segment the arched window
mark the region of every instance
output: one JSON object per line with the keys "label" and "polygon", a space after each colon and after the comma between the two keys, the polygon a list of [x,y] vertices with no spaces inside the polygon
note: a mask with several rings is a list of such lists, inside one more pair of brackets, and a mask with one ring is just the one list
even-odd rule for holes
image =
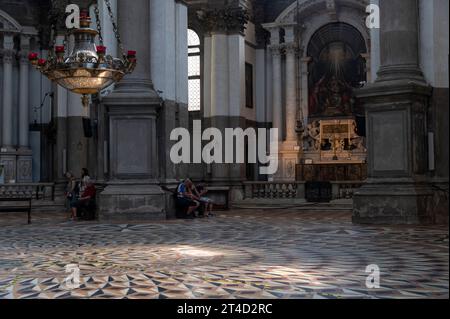
{"label": "arched window", "polygon": [[200,111],[201,107],[201,54],[200,38],[196,32],[188,28],[188,76],[189,82],[188,86],[189,90],[189,100],[188,105],[189,111]]}

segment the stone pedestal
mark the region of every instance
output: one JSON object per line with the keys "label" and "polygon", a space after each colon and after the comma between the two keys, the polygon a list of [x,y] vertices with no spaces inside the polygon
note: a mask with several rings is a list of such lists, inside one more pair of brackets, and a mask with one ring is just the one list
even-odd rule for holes
{"label": "stone pedestal", "polygon": [[166,218],[166,199],[159,186],[141,182],[128,180],[123,182],[110,182],[105,190],[101,193],[100,200],[100,205],[99,218],[102,222],[107,221],[119,221],[123,222],[132,221],[160,220]]}
{"label": "stone pedestal", "polygon": [[0,153],[0,164],[4,166],[5,170],[5,183],[10,183],[12,180],[16,183],[29,183],[33,182],[32,171],[32,154],[31,150],[21,150],[17,151],[12,151],[4,152]]}
{"label": "stone pedestal", "polygon": [[0,155],[0,163],[4,168],[4,181],[5,183],[9,183],[12,181],[16,181],[17,173],[17,169],[16,154],[11,152],[2,152]]}
{"label": "stone pedestal", "polygon": [[146,99],[142,96],[136,98],[129,95],[126,99],[127,103],[121,100],[120,95],[113,94],[103,101],[107,112],[109,131],[109,163],[108,167],[109,175],[107,186],[100,196],[100,211],[99,216],[100,220],[144,220],[165,218],[166,208],[164,194],[158,185],[159,169],[157,141],[156,119],[159,105],[156,100]]}
{"label": "stone pedestal", "polygon": [[33,164],[32,155],[32,151],[30,150],[19,150],[17,156],[17,169],[16,182],[19,183],[31,183],[33,182],[32,171]]}
{"label": "stone pedestal", "polygon": [[353,222],[360,223],[380,224],[385,223],[394,224],[425,224],[434,222],[434,213],[431,206],[433,194],[431,184],[427,182],[427,141],[426,126],[427,100],[431,90],[424,85],[405,83],[380,82],[361,90],[357,94],[366,107],[368,144],[368,181],[359,191],[354,194],[354,213]]}
{"label": "stone pedestal", "polygon": [[300,149],[297,142],[291,141],[287,141],[282,143],[279,149],[279,168],[277,173],[274,177],[275,181],[296,181],[296,167],[299,162]]}

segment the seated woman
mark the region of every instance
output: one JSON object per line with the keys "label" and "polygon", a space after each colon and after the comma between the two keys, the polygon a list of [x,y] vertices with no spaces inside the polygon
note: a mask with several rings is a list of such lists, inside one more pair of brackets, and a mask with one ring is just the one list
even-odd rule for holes
{"label": "seated woman", "polygon": [[89,180],[87,183],[85,188],[81,196],[75,204],[73,208],[72,207],[73,213],[73,215],[78,217],[78,211],[82,209],[89,209],[89,207],[93,200],[95,200],[96,194],[96,190],[95,185],[93,181]]}
{"label": "seated woman", "polygon": [[199,198],[193,194],[193,182],[189,179],[187,179],[177,187],[177,203],[179,207],[183,209],[187,209],[186,218],[195,218],[195,212],[198,208],[200,204],[199,202]]}
{"label": "seated woman", "polygon": [[199,199],[200,203],[204,205],[205,211],[205,217],[213,217],[214,215],[212,214],[213,206],[214,205],[212,200],[208,197],[206,197],[206,195],[208,192],[207,188],[206,188],[203,186],[199,186],[195,188],[195,190],[196,194]]}

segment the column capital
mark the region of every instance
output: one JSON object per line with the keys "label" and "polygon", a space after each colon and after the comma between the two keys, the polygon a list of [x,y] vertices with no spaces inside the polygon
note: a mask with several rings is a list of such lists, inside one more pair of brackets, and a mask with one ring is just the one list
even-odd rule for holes
{"label": "column capital", "polygon": [[267,24],[262,24],[262,28],[266,30],[270,33],[270,44],[272,45],[276,45],[280,44],[280,25],[275,23],[265,23]]}
{"label": "column capital", "polygon": [[288,43],[286,43],[283,45],[283,49],[284,49],[287,55],[294,55],[298,53],[299,52],[299,48],[297,44],[298,43],[292,42]]}
{"label": "column capital", "polygon": [[2,59],[4,64],[12,64],[15,57],[15,51],[12,49],[2,49],[1,51],[2,55]]}
{"label": "column capital", "polygon": [[237,33],[244,33],[247,24],[250,18],[248,11],[240,7],[227,7],[229,8],[212,9],[208,9],[202,10],[198,13],[198,17],[200,21],[202,21],[207,31],[213,33],[215,32],[220,33],[228,33],[232,34]]}
{"label": "column capital", "polygon": [[271,45],[267,47],[269,48],[268,49],[272,55],[272,56],[276,57],[280,57],[283,53],[283,45]]}
{"label": "column capital", "polygon": [[20,49],[23,50],[29,51],[30,49],[30,41],[32,37],[32,35],[22,34],[20,37]]}

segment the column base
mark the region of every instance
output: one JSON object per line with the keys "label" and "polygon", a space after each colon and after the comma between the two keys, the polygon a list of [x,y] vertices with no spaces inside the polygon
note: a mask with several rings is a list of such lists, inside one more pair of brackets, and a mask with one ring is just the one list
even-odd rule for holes
{"label": "column base", "polygon": [[433,224],[436,222],[435,215],[435,207],[433,207],[433,193],[432,184],[425,182],[419,182],[391,179],[393,180],[370,180],[358,191],[353,195],[353,222],[359,224]]}
{"label": "column base", "polygon": [[137,221],[166,220],[166,195],[159,186],[134,183],[130,182],[120,184],[109,184],[99,196],[99,220],[102,222],[126,222]]}

